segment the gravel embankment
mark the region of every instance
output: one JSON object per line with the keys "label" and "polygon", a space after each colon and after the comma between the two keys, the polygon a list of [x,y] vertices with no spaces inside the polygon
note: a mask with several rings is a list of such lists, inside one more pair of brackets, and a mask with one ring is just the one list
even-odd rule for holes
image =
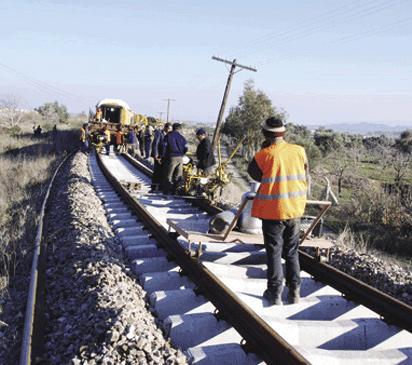
{"label": "gravel embankment", "polygon": [[391,260],[384,259],[372,254],[363,254],[352,249],[345,249],[337,247],[333,247],[331,253],[330,264],[335,267],[360,280],[398,299],[412,306],[412,276],[411,271],[395,263]]}
{"label": "gravel embankment", "polygon": [[85,155],[78,152],[70,165],[58,180],[58,186],[50,213],[49,227],[48,266],[46,282],[48,293],[46,307],[46,350],[45,363],[53,364],[186,364],[186,357],[178,350],[174,349],[164,337],[144,299],[145,293],[122,262],[121,251],[107,221],[103,207],[90,182],[90,176]]}

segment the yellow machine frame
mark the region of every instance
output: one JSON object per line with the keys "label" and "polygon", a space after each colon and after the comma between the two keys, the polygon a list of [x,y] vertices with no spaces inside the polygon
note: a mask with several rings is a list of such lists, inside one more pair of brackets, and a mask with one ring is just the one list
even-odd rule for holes
{"label": "yellow machine frame", "polygon": [[223,162],[222,161],[220,138],[218,144],[218,165],[214,173],[210,175],[206,176],[201,174],[194,174],[194,166],[191,164],[184,165],[183,170],[183,176],[184,184],[183,189],[185,194],[187,195],[191,193],[197,184],[199,184],[202,178],[206,178],[208,179],[206,192],[209,199],[213,201],[216,196],[216,193],[219,188],[221,189],[230,182],[230,176],[226,172],[226,168],[228,164],[234,156],[244,141],[246,137],[243,137],[239,142],[228,158]]}

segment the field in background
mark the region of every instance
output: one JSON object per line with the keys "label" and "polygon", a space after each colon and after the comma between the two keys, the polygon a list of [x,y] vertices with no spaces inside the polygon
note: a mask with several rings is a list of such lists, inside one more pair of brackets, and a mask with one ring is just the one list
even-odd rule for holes
{"label": "field in background", "polygon": [[[378,249],[387,253],[396,255],[411,263],[412,259],[412,161],[410,156],[398,153],[393,156],[403,156],[405,161],[392,160],[388,159],[389,153],[394,153],[394,148],[384,150],[384,154],[378,149],[369,149],[358,146],[357,151],[352,151],[350,147],[326,153],[312,153],[314,144],[312,135],[307,135],[304,139],[292,142],[304,145],[308,155],[312,181],[311,198],[317,200],[326,200],[326,177],[330,180],[332,190],[339,200],[339,204],[332,207],[325,217],[325,225],[335,233],[330,236],[336,238],[340,233],[351,231],[351,247],[355,241],[362,250],[366,247],[370,250]],[[241,172],[247,179],[247,162],[241,151],[234,159],[233,163]],[[236,144],[226,137],[225,142],[232,148]],[[341,189],[339,193],[339,184]]]}
{"label": "field in background", "polygon": [[20,133],[10,135],[10,131],[6,129],[0,130],[0,298],[7,297],[10,288],[19,284],[14,279],[16,272],[23,272],[30,263],[32,247],[42,199],[50,177],[61,158],[78,144],[78,128],[80,123],[80,119],[71,119],[68,123],[59,125],[55,139],[44,127],[44,133],[39,137],[33,136],[31,123],[21,125]]}

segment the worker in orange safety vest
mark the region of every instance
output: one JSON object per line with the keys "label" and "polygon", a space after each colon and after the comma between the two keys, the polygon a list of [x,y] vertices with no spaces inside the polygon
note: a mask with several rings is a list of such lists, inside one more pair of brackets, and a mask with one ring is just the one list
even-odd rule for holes
{"label": "worker in orange safety vest", "polygon": [[286,130],[282,120],[276,117],[270,117],[263,123],[262,130],[265,140],[260,151],[258,151],[249,165],[248,172],[253,179],[260,182],[260,187],[254,199],[252,209],[252,216],[262,220],[262,228],[267,258],[267,288],[262,295],[270,304],[282,305],[281,296],[283,289],[283,273],[281,258],[285,258],[286,266],[286,284],[288,288],[288,303],[298,303],[300,296],[300,268],[298,252],[300,233],[300,219],[303,215],[306,203],[308,170],[308,164],[304,148],[294,144],[287,143],[283,138]]}

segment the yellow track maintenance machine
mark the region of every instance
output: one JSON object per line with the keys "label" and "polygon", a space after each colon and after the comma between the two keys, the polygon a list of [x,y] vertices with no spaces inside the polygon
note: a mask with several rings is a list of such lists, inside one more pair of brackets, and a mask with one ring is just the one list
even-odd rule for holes
{"label": "yellow track maintenance machine", "polygon": [[126,102],[120,99],[111,99],[107,98],[100,101],[96,105],[96,112],[94,116],[89,119],[89,130],[91,141],[97,152],[101,152],[104,145],[105,137],[103,134],[103,129],[106,128],[110,131],[112,139],[119,126],[122,130],[126,127],[134,127],[141,128],[146,126],[151,121],[156,119],[140,114],[135,113]]}
{"label": "yellow track maintenance machine", "polygon": [[183,172],[183,178],[180,193],[183,195],[201,197],[205,198],[213,202],[217,197],[221,195],[223,189],[230,181],[232,176],[227,171],[228,165],[246,138],[244,137],[237,145],[228,158],[224,161],[222,161],[221,147],[220,142],[217,147],[218,163],[214,172],[206,176],[196,172],[195,164],[191,158],[187,157],[184,159]]}

